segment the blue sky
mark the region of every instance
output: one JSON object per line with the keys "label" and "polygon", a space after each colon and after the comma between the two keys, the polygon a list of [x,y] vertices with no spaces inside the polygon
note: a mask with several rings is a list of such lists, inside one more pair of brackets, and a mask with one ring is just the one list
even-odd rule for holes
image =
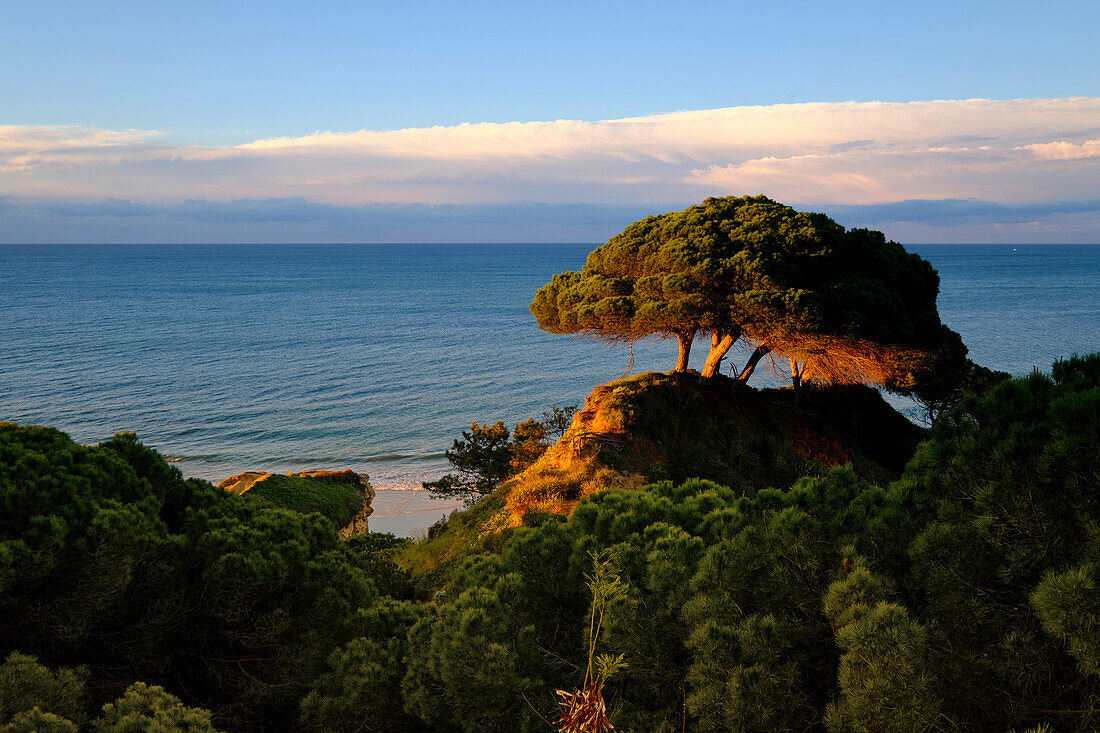
{"label": "blue sky", "polygon": [[[345,212],[303,222],[295,237],[410,240],[447,236],[445,215],[431,226],[393,221],[385,206],[471,206],[459,238],[602,240],[625,225],[624,216],[685,205],[709,195],[761,192],[835,214],[847,223],[877,223],[893,236],[935,241],[1100,241],[1100,157],[1089,144],[1100,139],[1100,56],[1095,47],[1100,2],[752,3],[373,3],[111,2],[9,3],[0,28],[0,240],[229,238],[263,236],[271,221],[243,222],[287,205],[242,205],[234,223],[186,225],[186,202],[295,201],[372,211],[370,226]],[[903,102],[976,99],[1021,100],[1019,108],[962,106],[914,115],[928,132],[909,125],[907,107],[865,108],[841,122],[829,121],[841,106],[815,107],[831,134],[800,134],[819,123],[784,106],[798,103]],[[604,223],[522,224],[535,205],[599,207]],[[557,120],[597,123],[631,118],[653,120],[651,137],[621,144],[616,131],[540,126]],[[730,146],[692,144],[700,129],[661,115],[744,108],[704,134],[729,137]],[[380,133],[408,128],[421,132],[406,136],[317,138],[313,133]],[[1027,100],[1086,98],[1084,103],[1043,110]],[[67,205],[102,206],[95,215],[55,214]],[[763,135],[774,109],[788,138]],[[961,202],[971,202],[972,218],[943,217]],[[992,143],[981,158],[966,136]],[[864,179],[861,187],[842,181],[844,169]],[[829,163],[822,155],[865,148]],[[471,124],[533,122],[526,128]],[[456,132],[440,136],[424,130],[438,125]],[[111,197],[134,204],[127,217]],[[1017,129],[1007,128],[1003,116],[1021,117]],[[953,178],[945,153],[962,172]],[[913,173],[903,186],[896,168]],[[493,210],[501,219],[477,225]]]}

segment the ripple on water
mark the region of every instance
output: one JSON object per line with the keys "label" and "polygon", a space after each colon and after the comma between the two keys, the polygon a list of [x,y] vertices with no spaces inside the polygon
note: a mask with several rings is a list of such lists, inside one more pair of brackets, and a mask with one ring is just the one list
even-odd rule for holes
{"label": "ripple on water", "polygon": [[[549,404],[579,404],[594,386],[618,377],[627,366],[627,350],[540,332],[526,309],[535,291],[555,273],[582,266],[590,245],[366,245],[0,246],[0,419],[59,426],[80,442],[96,442],[119,430],[134,430],[148,444],[173,457],[185,474],[215,480],[252,468],[285,471],[313,468],[351,468],[369,474],[375,487],[414,487],[439,477],[448,468],[442,452],[472,420],[513,423],[541,413]],[[946,323],[960,332],[978,362],[1018,374],[1049,366],[1054,357],[1100,348],[1100,246],[1000,245],[924,245],[911,248],[931,261],[941,273],[940,311]],[[643,342],[635,346],[635,371],[668,368],[676,352],[669,343]]]}

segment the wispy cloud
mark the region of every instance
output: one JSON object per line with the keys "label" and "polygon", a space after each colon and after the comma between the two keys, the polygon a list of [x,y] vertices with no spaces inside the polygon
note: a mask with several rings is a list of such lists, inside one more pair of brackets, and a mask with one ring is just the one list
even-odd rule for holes
{"label": "wispy cloud", "polygon": [[669,206],[602,204],[555,204],[540,202],[506,202],[473,205],[375,204],[352,206],[317,203],[298,197],[277,199],[214,201],[194,199],[171,205],[148,205],[117,199],[89,202],[56,201],[36,202],[0,196],[0,242],[439,242],[492,241],[591,242],[604,240],[631,221],[668,210]]}
{"label": "wispy cloud", "polygon": [[146,156],[167,150],[151,143],[160,134],[154,131],[119,131],[71,126],[34,126],[0,125],[0,173],[27,172],[52,164],[74,165],[92,165],[111,161],[124,160],[129,156]]}

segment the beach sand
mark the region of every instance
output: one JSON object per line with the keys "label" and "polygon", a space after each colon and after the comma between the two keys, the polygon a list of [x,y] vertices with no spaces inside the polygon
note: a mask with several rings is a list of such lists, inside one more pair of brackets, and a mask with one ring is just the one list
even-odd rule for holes
{"label": "beach sand", "polygon": [[403,537],[421,536],[430,526],[456,509],[461,509],[464,505],[461,500],[432,498],[428,491],[420,489],[386,489],[380,488],[375,490],[375,497],[371,503],[373,511],[369,518],[369,529],[373,532],[388,532]]}

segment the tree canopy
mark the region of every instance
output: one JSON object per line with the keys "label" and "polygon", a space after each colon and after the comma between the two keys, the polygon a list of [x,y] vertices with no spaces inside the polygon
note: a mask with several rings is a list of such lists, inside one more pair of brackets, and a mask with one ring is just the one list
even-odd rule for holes
{"label": "tree canopy", "polygon": [[959,334],[942,325],[940,340],[925,352],[924,357],[909,364],[903,375],[899,375],[887,386],[893,391],[910,396],[924,411],[923,420],[930,425],[959,401],[966,392],[981,393],[1012,377],[1006,372],[993,370],[980,365],[968,358],[968,351]]}
{"label": "tree canopy", "polygon": [[929,263],[877,232],[861,229],[847,230],[823,214],[801,212],[762,196],[710,198],[699,205],[637,221],[591,253],[581,271],[560,273],[538,291],[530,307],[541,329],[560,334],[579,334],[613,343],[653,336],[678,338],[680,349],[675,371],[686,371],[694,338],[709,335],[712,345],[701,373],[705,378],[716,374],[729,348],[740,339],[756,349],[738,377],[746,381],[762,357],[770,353],[788,357],[795,381],[885,383],[944,338],[936,306],[938,275]]}

